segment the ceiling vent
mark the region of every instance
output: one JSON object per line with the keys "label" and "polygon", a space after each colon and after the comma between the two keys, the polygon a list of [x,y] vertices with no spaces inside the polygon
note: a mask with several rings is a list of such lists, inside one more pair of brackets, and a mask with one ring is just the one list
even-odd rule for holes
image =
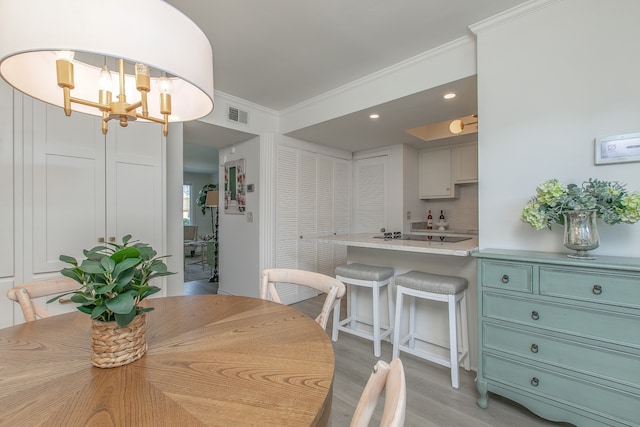
{"label": "ceiling vent", "polygon": [[230,106],[228,106],[228,121],[232,121],[237,123],[248,124],[248,112],[241,110],[236,107]]}

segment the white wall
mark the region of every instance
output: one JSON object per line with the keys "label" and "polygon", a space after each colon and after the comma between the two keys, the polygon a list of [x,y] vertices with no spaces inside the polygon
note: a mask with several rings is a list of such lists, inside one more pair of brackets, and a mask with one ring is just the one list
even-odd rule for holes
{"label": "white wall", "polygon": [[183,151],[183,123],[171,123],[169,127],[169,133],[166,139],[166,208],[166,249],[164,253],[172,255],[166,261],[168,270],[177,273],[166,277],[166,296],[184,295],[183,239],[182,210]]}
{"label": "white wall", "polygon": [[[478,32],[478,99],[481,128],[479,134],[479,207],[480,244],[483,249],[491,247],[566,252],[562,244],[562,229],[556,225],[553,230],[536,231],[519,220],[522,207],[534,193],[536,185],[550,178],[557,178],[566,183],[579,183],[590,177],[627,183],[629,190],[640,190],[640,163],[594,166],[593,144],[594,137],[640,131],[640,56],[638,52],[640,4],[637,0],[619,0],[608,2],[597,0],[564,0],[551,3],[541,9],[504,23],[484,23],[473,30]],[[607,226],[600,222],[600,246],[593,254],[608,255],[640,256],[640,224]]]}
{"label": "white wall", "polygon": [[[235,153],[231,155],[230,148],[223,149],[219,151],[220,158],[226,156],[228,162],[244,158],[245,162],[247,184],[254,184],[255,191],[246,194],[246,212],[242,214],[226,214],[222,206],[219,217],[219,293],[257,297],[259,295],[260,261],[259,205],[260,185],[259,181],[261,168],[260,151],[260,137],[234,145]],[[221,167],[219,177],[220,189],[224,192],[224,168]],[[253,213],[253,222],[249,223],[247,219],[249,213]]]}

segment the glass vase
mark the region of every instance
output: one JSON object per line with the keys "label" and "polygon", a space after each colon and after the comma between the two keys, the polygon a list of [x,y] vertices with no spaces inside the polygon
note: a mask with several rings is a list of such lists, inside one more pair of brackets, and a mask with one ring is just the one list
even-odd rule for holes
{"label": "glass vase", "polygon": [[576,210],[572,211],[567,211],[563,212],[564,218],[564,246],[577,252],[566,255],[571,258],[590,260],[597,259],[586,252],[595,249],[599,246],[599,237],[596,224],[597,214],[597,210]]}

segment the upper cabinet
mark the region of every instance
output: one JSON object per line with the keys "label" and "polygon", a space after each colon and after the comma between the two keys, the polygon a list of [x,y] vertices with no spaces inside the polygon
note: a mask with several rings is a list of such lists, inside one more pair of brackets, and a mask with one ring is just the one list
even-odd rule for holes
{"label": "upper cabinet", "polygon": [[473,183],[477,182],[477,143],[472,143],[448,147],[421,150],[419,154],[419,195],[421,199],[440,199],[457,197],[456,184]]}
{"label": "upper cabinet", "polygon": [[453,158],[454,180],[454,184],[471,183],[477,183],[478,179],[478,150],[477,143],[473,143],[453,147],[452,150]]}
{"label": "upper cabinet", "polygon": [[436,149],[421,150],[419,156],[419,190],[421,199],[455,198],[455,189],[452,178],[452,152],[451,148],[440,148]]}

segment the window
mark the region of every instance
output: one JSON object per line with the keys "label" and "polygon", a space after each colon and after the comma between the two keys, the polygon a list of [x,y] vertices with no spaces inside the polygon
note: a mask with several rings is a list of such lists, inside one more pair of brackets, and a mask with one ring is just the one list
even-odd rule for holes
{"label": "window", "polygon": [[183,184],[183,224],[188,225],[192,224],[192,184]]}

